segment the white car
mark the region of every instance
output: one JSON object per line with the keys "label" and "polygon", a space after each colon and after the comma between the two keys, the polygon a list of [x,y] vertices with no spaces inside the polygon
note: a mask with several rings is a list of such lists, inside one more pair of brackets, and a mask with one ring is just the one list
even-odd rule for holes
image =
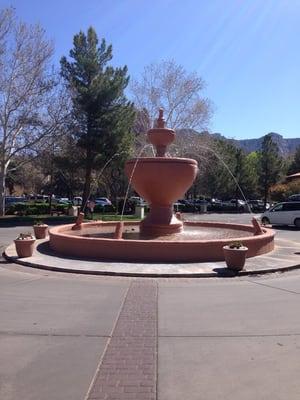
{"label": "white car", "polygon": [[262,224],[283,225],[294,225],[298,228],[300,228],[300,202],[292,201],[294,202],[287,202],[279,203],[274,206],[267,211],[262,214],[261,217]]}
{"label": "white car", "polygon": [[111,201],[108,198],[102,197],[98,198],[95,199],[95,204],[97,205],[104,206],[108,206],[112,205]]}
{"label": "white car", "polygon": [[140,197],[135,196],[131,196],[128,200],[133,203],[135,204],[133,205],[140,206],[146,206],[147,204],[144,199],[143,199]]}
{"label": "white car", "polygon": [[82,197],[78,196],[76,197],[74,197],[73,200],[73,205],[76,206],[81,206],[82,204]]}

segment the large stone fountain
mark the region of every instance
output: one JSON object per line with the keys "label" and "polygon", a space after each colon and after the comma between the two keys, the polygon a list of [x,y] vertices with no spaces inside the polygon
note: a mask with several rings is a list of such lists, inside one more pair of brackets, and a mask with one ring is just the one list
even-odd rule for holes
{"label": "large stone fountain", "polygon": [[163,118],[163,110],[160,109],[156,127],[149,130],[147,134],[149,142],[156,148],[156,157],[153,157],[129,160],[126,164],[125,169],[126,174],[135,190],[147,201],[150,206],[150,212],[140,224],[140,230],[143,235],[166,235],[181,232],[183,228],[183,223],[174,215],[173,208],[173,203],[182,198],[193,182],[196,177],[198,170],[197,162],[193,159],[179,158],[175,158],[166,156],[167,148],[175,139],[175,132],[171,129],[165,128],[165,122]]}
{"label": "large stone fountain", "polygon": [[107,222],[99,221],[83,223],[83,216],[77,220],[75,225],[71,224],[55,227],[50,230],[50,247],[56,253],[73,257],[88,259],[141,262],[186,262],[219,261],[224,260],[223,247],[233,241],[242,241],[244,245],[248,247],[247,257],[251,257],[269,252],[274,249],[274,230],[260,227],[255,220],[252,225],[209,222],[183,222],[174,215],[173,208],[173,203],[183,197],[185,193],[192,184],[197,174],[198,168],[197,162],[192,159],[167,157],[167,148],[174,140],[176,132],[165,127],[162,110],[160,109],[156,127],[148,131],[148,139],[156,150],[156,157],[144,157],[130,160],[126,163],[125,170],[129,180],[136,192],[147,201],[150,207],[150,212],[142,222]]}

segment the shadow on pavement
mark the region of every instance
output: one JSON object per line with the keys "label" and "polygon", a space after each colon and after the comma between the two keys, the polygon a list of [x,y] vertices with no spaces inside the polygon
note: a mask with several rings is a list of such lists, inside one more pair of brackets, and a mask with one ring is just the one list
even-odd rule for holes
{"label": "shadow on pavement", "polygon": [[222,267],[218,268],[220,267],[216,268],[214,268],[213,271],[217,273],[219,277],[233,277],[238,275],[239,274],[235,271],[231,270],[227,268]]}

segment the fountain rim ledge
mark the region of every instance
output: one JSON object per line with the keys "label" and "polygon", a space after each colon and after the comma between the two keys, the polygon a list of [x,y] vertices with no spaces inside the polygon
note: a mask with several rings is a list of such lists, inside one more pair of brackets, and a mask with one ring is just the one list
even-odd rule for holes
{"label": "fountain rim ledge", "polygon": [[[188,226],[224,228],[249,232],[249,236],[219,239],[199,240],[176,240],[172,241],[164,240],[148,240],[122,239],[86,237],[71,234],[72,224],[61,225],[50,229],[49,234],[50,248],[59,254],[75,257],[92,259],[107,260],[119,262],[143,262],[162,263],[167,262],[171,263],[194,262],[211,262],[224,260],[223,250],[223,246],[235,241],[242,241],[244,245],[248,247],[247,259],[248,258],[267,253],[274,249],[274,241],[275,231],[269,228],[263,228],[263,233],[258,235],[254,235],[254,226],[245,224],[237,224],[214,222],[191,222],[183,223]],[[117,222],[113,221],[95,221],[82,224],[81,232],[90,227],[101,226],[115,226]],[[124,221],[124,226],[136,226],[139,221]]]}
{"label": "fountain rim ledge", "polygon": [[196,160],[190,158],[172,157],[135,157],[137,158],[132,158],[126,161],[126,164],[129,163],[139,162],[137,163],[144,162],[155,163],[159,162],[168,163],[187,163],[199,166]]}

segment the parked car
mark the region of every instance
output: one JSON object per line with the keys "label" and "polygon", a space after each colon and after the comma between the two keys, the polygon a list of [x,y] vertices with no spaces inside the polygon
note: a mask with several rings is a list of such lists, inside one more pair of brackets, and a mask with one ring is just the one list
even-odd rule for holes
{"label": "parked car", "polygon": [[82,197],[78,196],[76,197],[74,197],[72,201],[73,205],[76,206],[81,206],[82,204],[82,199],[83,201]]}
{"label": "parked car", "polygon": [[261,215],[261,220],[263,224],[282,225],[294,225],[298,228],[300,228],[300,202],[285,202],[279,203],[272,207]]}
{"label": "parked car", "polygon": [[57,204],[68,205],[72,204],[72,202],[68,199],[70,198],[58,198],[57,200]]}
{"label": "parked car", "polygon": [[251,210],[254,212],[264,212],[264,211],[269,209],[270,208],[270,204],[268,203],[266,203],[266,207],[263,200],[248,200],[247,202],[250,206]]}
{"label": "parked car", "polygon": [[288,201],[300,201],[300,194],[293,194],[295,195],[290,195],[292,196],[288,197]]}
{"label": "parked car", "polygon": [[236,199],[230,199],[232,200],[222,202],[222,210],[225,211],[232,211],[245,212],[249,211],[249,208],[247,204],[244,200]]}
{"label": "parked car", "polygon": [[175,212],[191,212],[195,211],[195,208],[193,204],[190,200],[182,199],[180,199],[173,203],[173,205]]}
{"label": "parked car", "polygon": [[104,197],[99,197],[101,198],[96,198],[95,200],[95,204],[97,205],[104,206],[108,206],[112,205],[111,201],[108,198]]}
{"label": "parked car", "polygon": [[40,202],[38,203],[44,202],[48,202],[49,200],[49,196],[47,195],[38,194],[34,195],[33,193],[33,195],[29,195],[28,198],[29,201]]}
{"label": "parked car", "polygon": [[222,209],[222,201],[218,199],[214,198],[211,198],[208,205],[208,211],[213,211],[211,212],[217,211],[221,211]]}
{"label": "parked car", "polygon": [[147,204],[143,198],[136,196],[132,196],[127,200],[136,206],[147,206]]}
{"label": "parked car", "polygon": [[189,200],[184,199],[180,199],[176,201],[178,202],[177,203],[184,206],[192,206],[193,204],[193,202]]}
{"label": "parked car", "polygon": [[196,210],[200,212],[206,212],[208,207],[209,203],[206,199],[196,199],[193,204],[195,209]]}
{"label": "parked car", "polygon": [[19,203],[23,203],[27,201],[25,197],[19,196],[6,196],[5,199],[5,208],[8,208],[13,205]]}

